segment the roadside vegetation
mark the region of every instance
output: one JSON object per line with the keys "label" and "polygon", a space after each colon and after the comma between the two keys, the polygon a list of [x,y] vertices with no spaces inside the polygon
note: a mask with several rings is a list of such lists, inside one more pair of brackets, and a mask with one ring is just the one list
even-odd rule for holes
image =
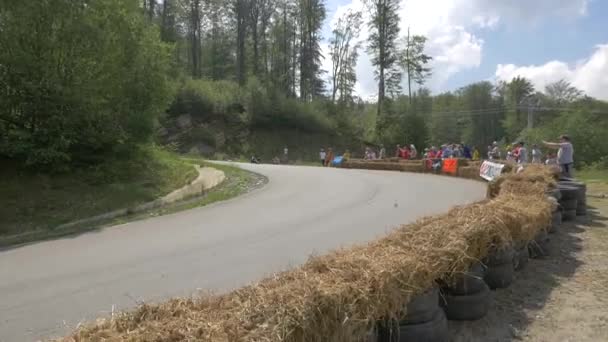
{"label": "roadside vegetation", "polygon": [[137,151],[131,159],[109,160],[102,164],[79,168],[70,173],[49,174],[44,169],[24,168],[13,161],[3,160],[3,166],[0,170],[0,218],[0,236],[5,237],[38,234],[46,232],[50,233],[59,225],[120,209],[132,207],[155,199],[187,184],[198,176],[194,166],[171,153],[154,148]]}

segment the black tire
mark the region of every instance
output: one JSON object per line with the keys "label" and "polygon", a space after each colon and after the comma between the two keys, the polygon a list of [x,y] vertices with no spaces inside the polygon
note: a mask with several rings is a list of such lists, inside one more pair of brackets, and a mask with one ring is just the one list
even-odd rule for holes
{"label": "black tire", "polygon": [[572,210],[564,210],[564,212],[562,214],[562,221],[566,221],[565,222],[569,221],[573,221],[576,219],[577,213],[576,209]]}
{"label": "black tire", "polygon": [[485,267],[479,261],[471,266],[470,270],[462,275],[457,277],[454,284],[447,287],[447,292],[453,295],[466,295],[470,294],[477,293],[483,289],[486,285],[483,279],[485,272]]}
{"label": "black tire", "polygon": [[562,223],[562,213],[561,211],[557,211],[553,213],[552,218],[551,228],[549,231],[549,233],[556,233],[559,229]]}
{"label": "black tire", "polygon": [[563,200],[560,201],[560,204],[564,210],[576,210],[578,205],[578,201],[575,197],[575,199]]}
{"label": "black tire", "polygon": [[578,188],[566,185],[559,184],[558,187],[561,193],[561,201],[573,199],[577,199],[578,197]]}
{"label": "black tire", "polygon": [[484,279],[487,285],[492,289],[506,288],[506,287],[510,286],[514,279],[514,267],[512,259],[508,262],[500,265],[488,265]]}
{"label": "black tire", "polygon": [[400,324],[418,324],[432,320],[436,310],[437,310],[439,303],[439,292],[438,288],[434,288],[424,293],[412,298],[406,307],[406,315],[401,319]]}
{"label": "black tire", "polygon": [[489,310],[490,298],[490,290],[487,285],[484,285],[480,291],[474,294],[464,295],[462,296],[446,294],[444,308],[447,318],[450,320],[466,321],[477,320],[485,316]]}
{"label": "black tire", "polygon": [[438,308],[434,314],[432,320],[421,324],[401,325],[399,328],[399,342],[410,342],[414,341],[419,342],[445,342],[449,341],[449,336],[447,319],[444,311]]}
{"label": "black tire", "polygon": [[587,212],[586,207],[580,207],[576,209],[576,216],[586,216],[587,214]]}
{"label": "black tire", "polygon": [[513,262],[514,268],[514,270],[521,270],[525,268],[528,263],[529,257],[529,255],[528,244],[526,244],[521,247],[517,249],[516,250],[516,255]]}
{"label": "black tire", "polygon": [[529,247],[529,254],[531,258],[538,258],[545,257],[549,255],[549,248],[548,250],[549,242],[549,238],[546,232],[542,231],[537,234],[534,240],[530,242]]}
{"label": "black tire", "polygon": [[511,263],[513,259],[514,255],[514,249],[510,247],[497,250],[496,249],[489,252],[489,254],[484,263],[489,266],[492,265],[501,265],[507,263]]}

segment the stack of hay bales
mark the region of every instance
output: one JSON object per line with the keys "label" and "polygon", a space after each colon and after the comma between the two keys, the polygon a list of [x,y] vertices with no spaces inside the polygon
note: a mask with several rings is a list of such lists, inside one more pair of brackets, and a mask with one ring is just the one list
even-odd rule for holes
{"label": "stack of hay bales", "polygon": [[[488,256],[489,251],[508,247],[519,241],[530,241],[551,222],[552,203],[546,199],[545,191],[553,183],[553,176],[541,169],[532,168],[520,174],[506,174],[495,184],[497,188],[494,199],[455,208],[445,214],[422,219],[412,224],[402,226],[383,238],[369,243],[315,257],[302,266],[266,279],[260,282],[220,296],[209,296],[196,299],[177,299],[157,305],[145,305],[137,310],[77,331],[63,341],[96,341],[101,340],[124,341],[163,340],[233,341],[364,341],[371,327],[379,320],[399,317],[412,297],[423,293],[439,280],[449,283],[469,269],[471,265]],[[365,163],[387,167],[386,162]],[[354,166],[359,161],[349,161]]]}

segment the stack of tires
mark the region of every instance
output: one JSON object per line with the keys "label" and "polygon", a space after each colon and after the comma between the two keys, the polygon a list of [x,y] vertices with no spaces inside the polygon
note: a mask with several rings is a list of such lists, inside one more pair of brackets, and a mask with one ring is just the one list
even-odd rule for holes
{"label": "stack of tires", "polygon": [[514,264],[515,250],[512,248],[505,248],[493,250],[485,261],[487,268],[484,277],[484,279],[488,286],[492,289],[506,288],[513,282],[515,269]]}
{"label": "stack of tires", "polygon": [[538,232],[533,240],[529,242],[528,247],[529,252],[529,256],[533,258],[540,258],[545,257],[549,255],[549,245],[550,239],[547,230],[543,229]]}
{"label": "stack of tires", "polygon": [[562,221],[571,221],[576,219],[577,214],[579,191],[579,189],[573,186],[559,182],[558,187],[561,193],[561,198],[559,202],[562,209]]}
{"label": "stack of tires", "polygon": [[516,243],[514,247],[514,256],[513,260],[514,270],[521,270],[525,268],[528,263],[530,255],[529,250],[529,245],[527,241],[522,241]]}
{"label": "stack of tires", "polygon": [[416,341],[439,342],[447,342],[449,339],[447,320],[446,315],[439,305],[439,289],[436,287],[422,294],[413,297],[406,307],[406,314],[399,321],[393,320],[384,321],[379,323],[377,337],[372,341],[383,342]]}
{"label": "stack of tires", "polygon": [[576,189],[576,200],[577,206],[574,208],[575,212],[575,216],[586,216],[586,184],[584,183],[572,180],[559,180],[559,187],[570,187]]}
{"label": "stack of tires", "polygon": [[456,279],[455,283],[443,288],[442,305],[449,320],[465,321],[476,320],[480,319],[486,315],[489,309],[491,297],[490,296],[490,290],[488,286],[484,281],[485,269],[481,263],[477,263],[472,266],[470,270]]}

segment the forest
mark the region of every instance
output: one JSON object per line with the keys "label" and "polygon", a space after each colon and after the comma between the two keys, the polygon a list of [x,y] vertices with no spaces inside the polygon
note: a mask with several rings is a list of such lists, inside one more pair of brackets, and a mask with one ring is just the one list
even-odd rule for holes
{"label": "forest", "polygon": [[[433,57],[425,53],[426,38],[400,29],[398,13],[400,0],[367,0],[367,16],[350,10],[332,24],[331,35],[323,37],[323,27],[329,19],[324,0],[47,0],[35,1],[3,0],[0,6],[0,157],[24,167],[54,172],[64,172],[146,153],[151,145],[185,153],[192,152],[215,158],[246,158],[253,153],[269,159],[288,145],[296,160],[314,160],[319,147],[350,148],[356,154],[364,145],[378,146],[411,143],[422,146],[461,142],[484,149],[491,141],[536,143],[544,139],[555,140],[559,134],[568,133],[575,144],[578,166],[608,165],[608,145],[602,140],[608,131],[608,103],[590,97],[563,80],[536,90],[531,81],[519,76],[507,82],[480,81],[449,92],[434,94],[424,86],[433,73]],[[365,50],[371,57],[379,90],[374,100],[362,98],[355,92],[357,58]],[[361,40],[360,27],[369,27],[369,38]],[[324,60],[330,60],[331,70],[323,70]]]}

